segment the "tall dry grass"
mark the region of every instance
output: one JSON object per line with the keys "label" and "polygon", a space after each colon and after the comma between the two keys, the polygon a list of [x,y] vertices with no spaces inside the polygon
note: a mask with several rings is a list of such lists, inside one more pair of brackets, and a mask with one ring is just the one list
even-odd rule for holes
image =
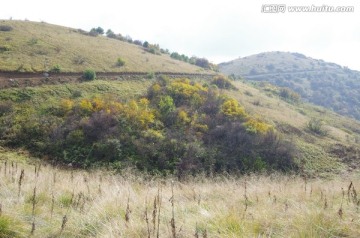
{"label": "tall dry grass", "polygon": [[360,186],[359,174],[343,175],[325,179],[316,178],[308,179],[294,175],[248,175],[237,178],[226,175],[210,178],[199,175],[186,181],[178,181],[171,178],[165,179],[141,175],[128,171],[121,175],[102,171],[87,171],[56,168],[44,165],[32,165],[8,161],[0,161],[0,237],[84,237],[360,237],[360,218],[358,190]]}

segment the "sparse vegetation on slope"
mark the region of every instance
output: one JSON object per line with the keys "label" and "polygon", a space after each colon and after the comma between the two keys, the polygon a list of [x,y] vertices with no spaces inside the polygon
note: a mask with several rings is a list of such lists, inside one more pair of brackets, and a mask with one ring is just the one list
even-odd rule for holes
{"label": "sparse vegetation on slope", "polygon": [[[347,169],[353,169],[359,167],[360,156],[353,156],[347,153],[334,153],[333,148],[338,144],[344,145],[344,151],[353,150],[358,151],[359,132],[360,124],[358,121],[337,114],[324,108],[311,105],[300,101],[296,103],[288,100],[284,100],[279,94],[279,88],[268,84],[257,84],[246,82],[237,81],[232,81],[239,91],[228,91],[227,94],[236,99],[253,115],[260,114],[262,119],[263,118],[275,125],[278,132],[293,142],[296,146],[299,152],[299,159],[300,167],[309,173],[317,176],[324,172],[338,172]],[[322,121],[321,130],[326,131],[326,136],[319,135],[308,129],[308,123],[313,117]],[[353,159],[347,159],[348,156]],[[344,161],[353,161],[349,163]]]}
{"label": "sparse vegetation on slope", "polygon": [[350,116],[360,120],[360,72],[349,69],[336,64],[310,58],[298,53],[274,52],[268,52],[237,59],[230,62],[219,64],[220,72],[237,77],[242,77],[248,80],[269,82],[274,85],[290,88],[301,96],[305,100],[310,102],[333,110],[343,115]]}
{"label": "sparse vegetation on slope", "polygon": [[[194,65],[173,59],[167,54],[159,55],[153,54],[148,52],[141,46],[118,40],[104,36],[92,37],[85,31],[48,24],[43,22],[39,23],[27,21],[1,20],[0,25],[0,71],[33,72],[45,72],[49,71],[56,65],[60,66],[62,72],[83,72],[86,68],[91,68],[98,72],[126,72],[130,71],[139,72],[147,72],[151,71],[156,72],[172,72],[195,73],[204,72],[205,70]],[[118,62],[119,54],[126,64],[118,68]],[[97,28],[92,31],[99,34],[100,29]]]}

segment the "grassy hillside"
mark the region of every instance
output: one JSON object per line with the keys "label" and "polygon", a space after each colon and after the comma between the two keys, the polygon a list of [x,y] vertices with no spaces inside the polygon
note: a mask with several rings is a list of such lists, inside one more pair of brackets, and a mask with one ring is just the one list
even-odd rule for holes
{"label": "grassy hillside", "polygon": [[161,179],[137,174],[132,171],[116,174],[102,170],[89,171],[66,169],[61,169],[45,165],[40,165],[37,160],[26,155],[1,150],[0,195],[1,202],[0,237],[84,237],[245,237],[360,237],[360,220],[358,214],[358,200],[357,194],[360,184],[359,174],[346,174],[325,179],[312,179],[289,175],[253,175],[237,178],[226,175],[210,178],[199,175],[191,180],[181,182],[171,178]]}
{"label": "grassy hillside", "polygon": [[[259,237],[263,236],[288,237],[358,237],[360,226],[357,208],[360,202],[357,196],[360,180],[358,175],[360,126],[358,122],[322,108],[299,102],[290,101],[279,96],[279,89],[268,84],[251,84],[247,82],[234,81],[235,89],[221,89],[224,84],[218,83],[217,93],[223,97],[213,94],[211,98],[216,99],[207,104],[207,110],[213,110],[217,100],[236,99],[243,110],[227,110],[231,114],[245,110],[247,117],[242,119],[246,123],[255,118],[268,125],[273,126],[281,139],[291,142],[297,149],[296,162],[300,168],[299,173],[260,175],[243,175],[239,178],[226,172],[213,174],[200,173],[180,180],[172,176],[154,176],[134,168],[136,164],[125,167],[109,166],[110,170],[99,169],[89,170],[74,169],[73,164],[51,166],[52,158],[42,154],[40,158],[32,155],[15,145],[16,151],[4,147],[0,148],[0,196],[1,202],[0,237],[105,237]],[[30,137],[17,142],[28,143],[37,148],[44,148],[44,138],[38,132],[55,131],[54,136],[61,134],[51,123],[64,119],[72,131],[80,131],[73,126],[79,123],[85,128],[93,125],[101,127],[94,135],[104,133],[101,125],[110,122],[102,119],[100,124],[88,120],[102,114],[98,111],[76,118],[82,107],[104,107],[101,100],[110,100],[117,103],[121,102],[125,111],[127,103],[140,103],[139,98],[159,92],[162,86],[154,80],[141,80],[114,81],[98,80],[73,84],[45,85],[37,87],[13,88],[0,90],[1,144],[17,138],[17,133]],[[144,146],[146,159],[161,158],[162,154],[148,155],[159,145],[152,139],[164,137],[166,128],[160,122],[172,124],[175,115],[179,116],[170,134],[185,134],[169,150],[175,154],[181,149],[187,134],[197,138],[204,136],[202,124],[206,118],[189,110],[193,105],[182,105],[174,109],[177,114],[168,114],[167,120],[157,121],[158,125],[151,127],[137,146]],[[172,79],[166,88],[178,87],[172,96],[177,100],[185,100],[180,95],[188,95],[195,105],[204,93],[203,88],[217,88],[209,82],[199,79],[190,85],[186,80]],[[198,139],[196,143],[189,143],[186,158],[205,159]],[[321,118],[326,134],[318,134],[310,130],[307,125],[311,118]],[[252,136],[253,131],[236,131],[240,133],[235,138],[244,139],[243,135]],[[165,98],[159,102],[163,113],[169,110]],[[82,134],[72,133],[72,144],[77,143]],[[140,110],[146,115],[154,109],[152,104],[147,107]],[[138,115],[138,108],[134,106],[130,117]],[[11,133],[4,133],[5,128],[12,126]],[[119,114],[117,118],[126,123],[126,119]],[[175,138],[164,141],[171,145]],[[213,148],[222,149],[215,142]],[[128,147],[120,147],[121,152]],[[52,136],[53,144],[57,139]],[[224,157],[226,161],[232,157]],[[111,133],[115,131],[111,126]],[[155,113],[156,118],[161,116]]]}
{"label": "grassy hillside", "polygon": [[228,75],[232,74],[249,80],[269,82],[280,87],[288,87],[300,94],[303,99],[312,103],[326,107],[344,115],[350,116],[360,120],[360,72],[343,67],[336,64],[310,58],[298,53],[280,52],[268,52],[237,59],[229,62],[220,64],[219,67],[220,71]]}
{"label": "grassy hillside", "polygon": [[[0,71],[37,72],[42,72],[51,70],[54,66],[58,65],[63,72],[83,72],[86,68],[91,68],[99,72],[121,72],[126,71],[149,72],[173,72],[196,73],[203,72],[203,69],[187,63],[170,58],[167,54],[158,55],[147,52],[140,46],[102,36],[96,37],[85,35],[83,31],[75,29],[43,23],[24,21],[0,20]],[[123,66],[119,66],[117,58],[121,58],[125,63]]]}
{"label": "grassy hillside", "polygon": [[[301,163],[305,170],[317,176],[319,172],[330,171],[340,171],[344,169],[355,168],[359,166],[359,158],[357,154],[350,153],[346,153],[347,148],[358,148],[358,144],[360,140],[360,124],[358,121],[342,116],[324,108],[305,103],[289,101],[279,96],[279,90],[274,86],[267,84],[256,85],[237,81],[233,84],[239,88],[239,92],[229,92],[230,95],[237,99],[251,113],[260,116],[276,126],[277,130],[282,132],[284,136],[293,140],[300,150]],[[325,136],[320,135],[315,133],[310,130],[308,124],[312,119],[317,119],[321,121],[323,130],[327,132]],[[345,152],[339,154],[339,149]]]}

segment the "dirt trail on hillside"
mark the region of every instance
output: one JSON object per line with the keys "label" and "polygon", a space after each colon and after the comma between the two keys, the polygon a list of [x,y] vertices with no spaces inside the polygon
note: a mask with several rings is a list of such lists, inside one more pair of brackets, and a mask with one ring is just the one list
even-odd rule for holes
{"label": "dirt trail on hillside", "polygon": [[[83,77],[83,73],[31,73],[9,72],[0,72],[0,89],[3,89],[15,87],[31,87],[38,86],[46,84],[54,84],[75,83],[79,83],[84,81]],[[97,73],[97,79],[118,80],[132,80],[143,79],[147,77],[149,73],[143,72],[121,72],[117,73],[111,72],[101,72]],[[183,73],[161,72],[155,72],[153,76],[158,76],[163,75],[167,76],[171,78],[179,77],[196,78],[211,79],[215,74],[195,74]]]}

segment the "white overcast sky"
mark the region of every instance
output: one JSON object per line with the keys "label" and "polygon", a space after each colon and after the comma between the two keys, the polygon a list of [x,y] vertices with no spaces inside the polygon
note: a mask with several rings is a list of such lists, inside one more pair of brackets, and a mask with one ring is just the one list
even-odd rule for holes
{"label": "white overcast sky", "polygon": [[[134,39],[146,40],[152,43],[158,43],[163,48],[192,56],[205,57],[214,63],[218,63],[262,52],[273,51],[282,51],[299,52],[311,57],[343,65],[360,71],[360,1],[355,0],[252,0],[247,2],[238,0],[218,0],[214,1],[192,0],[103,0],[99,1],[91,0],[84,1],[80,0],[4,0],[0,5],[0,19],[27,19],[33,21],[44,21],[49,23],[88,30],[94,27],[100,26],[106,30],[110,28],[115,32],[124,35],[129,35]],[[288,12],[275,14],[261,12],[262,5],[271,3],[282,4],[289,6],[327,5],[332,6],[354,6],[355,12],[351,13],[292,13]]]}

